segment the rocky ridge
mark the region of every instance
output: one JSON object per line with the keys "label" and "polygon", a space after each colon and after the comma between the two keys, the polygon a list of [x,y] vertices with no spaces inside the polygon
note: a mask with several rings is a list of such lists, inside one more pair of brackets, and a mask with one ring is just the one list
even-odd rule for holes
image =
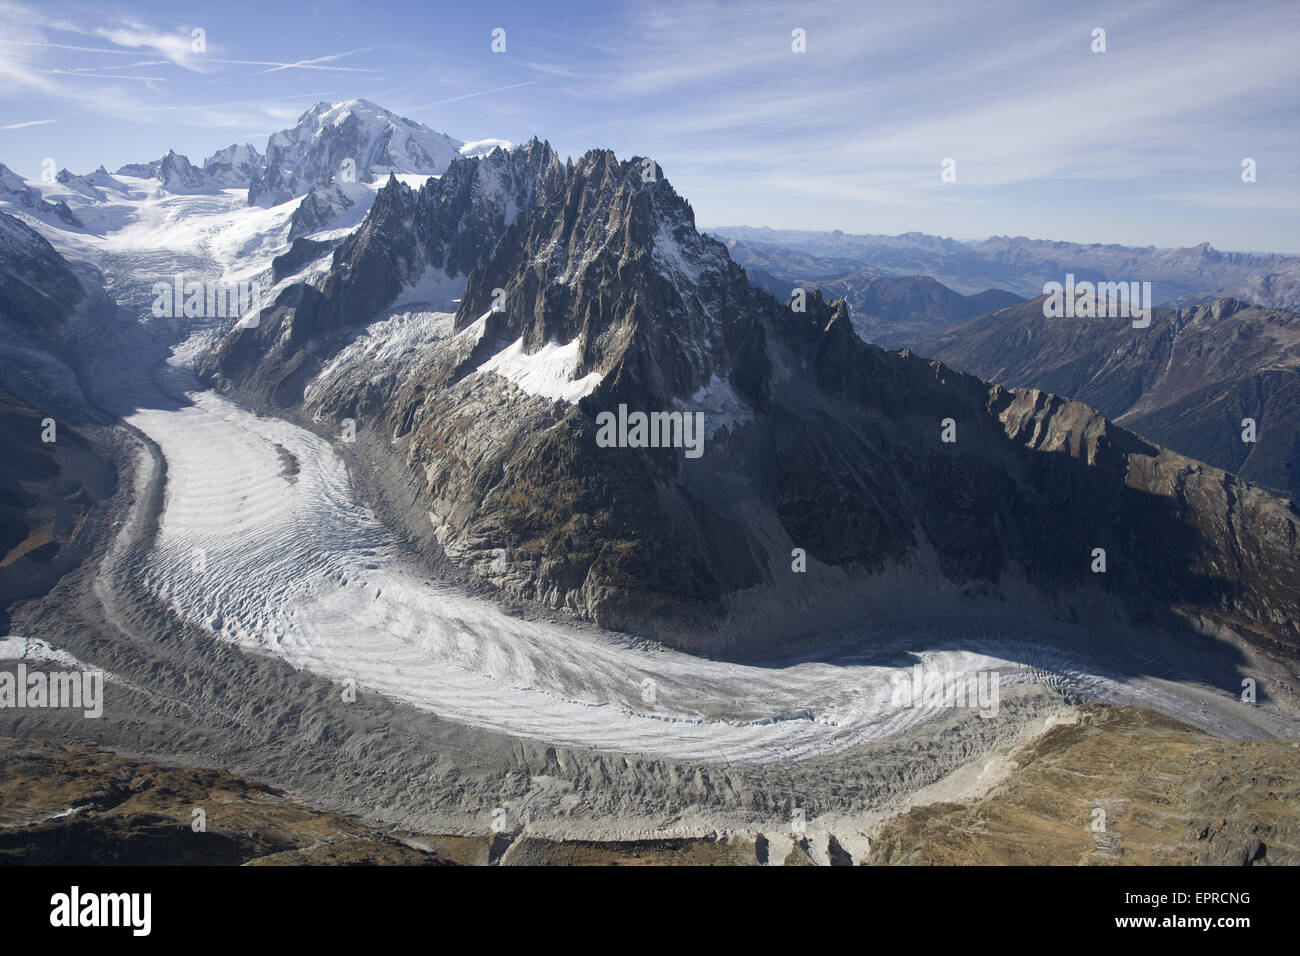
{"label": "rocky ridge", "polygon": [[[546,144],[458,162],[417,192],[393,180],[381,192],[363,226],[340,246],[323,281],[286,290],[253,330],[233,331],[201,364],[208,381],[260,403],[298,411],[333,433],[344,418],[358,422],[360,448],[384,475],[398,512],[430,558],[514,596],[573,612],[603,625],[700,649],[748,652],[809,629],[850,622],[869,605],[870,581],[906,580],[921,593],[1031,595],[1069,617],[1146,617],[1192,607],[1293,647],[1299,523],[1285,501],[1120,429],[1086,405],[1044,393],[993,386],[912,354],[884,352],[854,334],[847,305],[810,295],[802,313],[752,286],[723,244],[697,232],[690,208],[648,159],[623,161],[599,149],[563,165]],[[705,413],[705,455],[695,462],[679,448],[601,448],[596,441],[598,415],[620,408]],[[367,327],[431,269],[465,283],[450,326],[413,344],[400,320]],[[1095,547],[1111,555],[1107,574],[1089,571]],[[808,556],[804,574],[791,563],[797,548]],[[947,418],[958,440],[941,439]]]}

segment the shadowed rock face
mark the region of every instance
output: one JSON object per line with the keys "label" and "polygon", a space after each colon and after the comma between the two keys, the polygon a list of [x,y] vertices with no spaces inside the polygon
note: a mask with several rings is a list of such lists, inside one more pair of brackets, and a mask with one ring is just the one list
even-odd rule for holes
{"label": "shadowed rock face", "polygon": [[44,592],[65,572],[81,560],[99,529],[87,519],[116,491],[117,473],[102,451],[66,423],[55,423],[57,441],[43,442],[48,415],[0,388],[0,443],[8,452],[0,464],[0,605]]}
{"label": "shadowed rock face", "polygon": [[[65,398],[43,396],[43,379],[30,370],[44,368],[43,352],[57,351],[68,322],[86,294],[69,265],[44,238],[18,220],[0,212],[0,398],[0,537],[0,622],[10,601],[42,593],[84,556],[103,516],[99,506],[115,492],[117,476],[107,450],[70,424]],[[72,417],[84,424],[85,419],[78,413]]]}
{"label": "shadowed rock face", "polygon": [[[603,150],[564,164],[537,141],[514,151],[454,163],[442,179],[415,192],[390,181],[362,227],[336,251],[332,269],[318,287],[294,286],[262,315],[259,329],[234,331],[203,362],[204,375],[256,403],[294,406],[319,422],[358,421],[358,445],[429,558],[518,597],[572,610],[593,621],[698,649],[743,653],[860,615],[873,581],[910,582],[921,590],[1035,596],[1064,614],[1087,617],[1197,609],[1288,643],[1296,641],[1297,519],[1285,503],[1220,471],[1152,446],[1082,404],[1036,391],[1007,390],[907,353],[887,353],[855,335],[847,306],[812,293],[801,312],[752,287],[721,243],[697,233],[690,207],[648,161],[621,162]],[[361,329],[431,267],[466,281],[447,335],[405,352],[397,332],[385,351],[352,344]],[[599,447],[598,416],[622,405],[634,411],[703,411],[707,441],[698,460],[678,448]],[[502,360],[541,362],[563,349],[562,385],[586,382],[567,399]],[[1095,547],[1107,551],[1106,574],[1089,569]],[[792,571],[793,549],[807,552],[807,572]],[[941,441],[943,420],[953,419],[956,442]]]}
{"label": "shadowed rock face", "polygon": [[355,202],[339,184],[332,182],[315,187],[305,196],[292,215],[289,237],[290,241],[296,241],[324,229],[334,218],[353,206]]}
{"label": "shadowed rock face", "polygon": [[1075,722],[1054,728],[1014,754],[1010,776],[984,797],[965,803],[940,803],[915,808],[889,821],[873,842],[869,863],[928,865],[1114,865],[1295,865],[1300,859],[1300,752],[1293,743],[1270,740],[1233,741],[1216,738],[1150,711],[1131,707],[1111,708],[1091,704],[1083,706]]}
{"label": "shadowed rock face", "polygon": [[[1300,494],[1300,315],[1226,298],[1176,311],[1155,308],[1149,329],[1133,329],[1127,320],[1111,318],[1045,318],[1040,298],[978,318],[920,345],[918,350],[976,375],[1010,386],[1031,386],[1076,398],[1157,442],[1294,497]],[[1242,419],[1255,419],[1257,442],[1242,442]]]}
{"label": "shadowed rock face", "polygon": [[14,217],[0,212],[0,320],[8,337],[15,334],[41,339],[55,333],[84,295],[81,285],[65,261],[42,236]]}

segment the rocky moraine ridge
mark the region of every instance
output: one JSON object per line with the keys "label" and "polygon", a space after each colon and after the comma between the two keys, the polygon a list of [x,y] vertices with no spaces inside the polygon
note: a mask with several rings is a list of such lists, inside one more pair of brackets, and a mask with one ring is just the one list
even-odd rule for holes
{"label": "rocky moraine ridge", "polygon": [[[232,330],[201,362],[206,380],[258,406],[300,413],[334,436],[345,418],[356,421],[358,457],[369,463],[428,560],[516,597],[690,649],[747,654],[813,630],[848,623],[878,602],[903,594],[938,601],[974,594],[999,596],[1110,627],[1117,616],[1176,624],[1174,613],[1293,650],[1300,635],[1300,519],[1287,501],[1120,429],[1086,405],[1043,392],[994,386],[913,354],[885,352],[854,333],[846,304],[809,294],[802,312],[751,285],[724,245],[696,231],[692,210],[651,162],[596,150],[567,163],[536,139],[511,151],[455,161],[416,191],[390,178],[361,226],[336,248],[324,278],[290,285],[261,313],[258,328]],[[689,458],[681,448],[600,448],[596,418],[621,406],[648,412],[703,411],[707,438],[702,458]],[[459,299],[452,317],[432,315],[439,300]],[[1090,570],[1096,547],[1107,552],[1106,574]],[[953,419],[956,441],[943,441],[945,419]]]}

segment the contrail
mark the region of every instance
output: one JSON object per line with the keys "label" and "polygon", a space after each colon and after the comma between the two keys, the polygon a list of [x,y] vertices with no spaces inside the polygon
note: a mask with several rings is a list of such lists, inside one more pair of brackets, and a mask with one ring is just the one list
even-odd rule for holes
{"label": "contrail", "polygon": [[257,65],[269,67],[271,69],[261,71],[256,75],[294,68],[344,72],[378,72],[377,70],[364,68],[335,67],[323,66],[319,64],[347,56],[371,51],[378,48],[371,47],[293,62],[269,61],[256,61],[217,59],[211,59],[210,62],[237,65]]}
{"label": "contrail", "polygon": [[30,121],[0,126],[0,130],[9,130],[41,125],[45,125],[58,122],[60,120],[54,119],[39,120]]}
{"label": "contrail", "polygon": [[539,83],[541,81],[533,80],[502,87],[463,95],[449,98],[431,103],[419,105],[411,108],[412,110],[423,109],[468,98],[479,96]]}

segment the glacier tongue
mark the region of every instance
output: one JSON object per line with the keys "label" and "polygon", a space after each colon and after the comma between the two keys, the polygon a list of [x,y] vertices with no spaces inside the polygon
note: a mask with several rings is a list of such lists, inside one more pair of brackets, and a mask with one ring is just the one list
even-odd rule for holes
{"label": "glacier tongue", "polygon": [[[1006,684],[1031,680],[1017,665],[1029,659],[1072,692],[1118,702],[1142,703],[1227,733],[1249,733],[1252,728],[1223,710],[1207,714],[1201,697],[1153,680],[1121,677],[1097,662],[1105,650],[1070,625],[1010,617],[1007,611],[934,612],[865,623],[833,657],[754,665],[715,660],[638,645],[594,628],[515,619],[490,602],[431,580],[353,491],[344,462],[328,441],[282,420],[256,415],[199,386],[186,362],[214,330],[196,323],[168,366],[100,384],[117,388],[126,419],[157,443],[167,463],[165,504],[153,549],[146,559],[146,585],[185,617],[234,642],[468,724],[568,744],[688,759],[766,762],[824,754],[900,732],[938,716],[934,707],[895,707],[892,681],[918,661],[942,671],[1004,670]],[[147,316],[151,280],[201,263],[222,275],[254,275],[284,250],[289,208],[247,209],[235,192],[188,196],[168,195],[155,182],[122,177],[131,199],[108,195],[97,207],[131,210],[129,224],[92,237],[59,232],[61,247],[101,263],[125,302]],[[576,380],[580,341],[552,342],[526,356],[522,336],[479,367],[537,395],[573,402],[600,382],[590,374]],[[395,363],[405,350],[450,336],[451,318],[411,307],[452,290],[445,272],[428,271],[406,290],[392,314],[347,346]],[[749,409],[716,377],[690,398],[712,416],[742,422]],[[667,238],[656,248],[680,274],[701,266]],[[155,373],[170,402],[140,394]],[[476,341],[486,327],[485,316],[459,333]]]}
{"label": "glacier tongue", "polygon": [[1067,649],[1084,635],[1066,625],[975,615],[921,615],[863,625],[860,650],[842,652],[832,661],[792,661],[780,666],[757,666],[704,659],[677,651],[651,650],[595,629],[514,619],[490,602],[435,582],[401,555],[397,540],[354,495],[343,461],[326,440],[284,421],[253,414],[196,385],[187,369],[177,366],[167,372],[167,389],[189,400],[179,407],[139,409],[128,420],[158,442],[168,462],[167,502],[147,580],[179,613],[244,646],[278,655],[295,666],[367,688],[461,722],[565,744],[686,759],[764,762],[814,756],[894,734],[938,716],[938,707],[896,707],[891,699],[895,675],[909,672],[915,654],[930,669],[961,673],[1002,669],[1004,685],[1034,680],[1018,666],[1028,655],[1068,689],[1107,701],[1140,702],[1191,717],[1194,706],[1170,689],[1108,675]]}

